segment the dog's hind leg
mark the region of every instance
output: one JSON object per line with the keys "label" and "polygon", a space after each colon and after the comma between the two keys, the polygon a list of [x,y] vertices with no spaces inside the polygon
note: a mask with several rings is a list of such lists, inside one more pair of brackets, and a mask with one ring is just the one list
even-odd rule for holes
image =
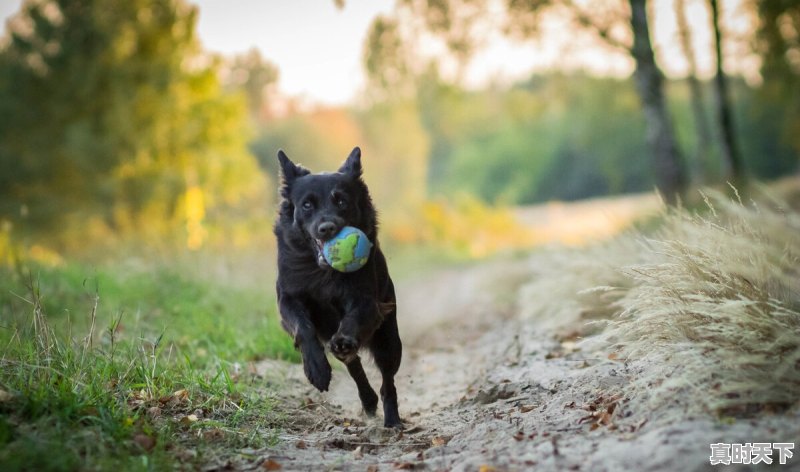
{"label": "dog's hind leg", "polygon": [[383,324],[375,333],[370,344],[370,349],[382,376],[382,384],[380,391],[383,406],[385,427],[402,428],[402,423],[399,416],[396,388],[394,382],[394,377],[399,368],[402,355],[402,345],[398,331],[395,313],[391,312],[386,318]]}
{"label": "dog's hind leg", "polygon": [[346,365],[349,373],[356,383],[360,400],[366,414],[371,417],[375,415],[378,401],[378,397],[374,390],[369,383],[359,357],[357,356]]}

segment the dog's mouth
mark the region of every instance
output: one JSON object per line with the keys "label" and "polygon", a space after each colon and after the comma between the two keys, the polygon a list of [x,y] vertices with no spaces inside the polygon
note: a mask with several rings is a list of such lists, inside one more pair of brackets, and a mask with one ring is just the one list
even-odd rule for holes
{"label": "dog's mouth", "polygon": [[325,269],[330,268],[330,266],[326,260],[323,253],[324,242],[320,239],[314,238],[312,237],[313,246],[315,250],[317,259],[317,263],[320,268]]}

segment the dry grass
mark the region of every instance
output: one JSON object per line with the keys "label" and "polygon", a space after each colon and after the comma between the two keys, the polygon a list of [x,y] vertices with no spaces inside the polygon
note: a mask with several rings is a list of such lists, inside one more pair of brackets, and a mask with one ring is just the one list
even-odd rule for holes
{"label": "dry grass", "polygon": [[625,396],[648,407],[678,404],[690,413],[747,413],[769,405],[793,405],[800,395],[800,214],[772,198],[746,204],[714,194],[706,200],[709,211],[701,215],[678,209],[665,214],[663,226],[653,235],[633,234],[585,251],[560,252],[536,258],[537,280],[521,290],[522,306],[539,306],[528,313],[541,319],[556,317],[559,323],[595,317],[606,318],[603,332],[583,345],[625,359],[632,377]]}
{"label": "dry grass", "polygon": [[657,404],[672,400],[677,392],[685,390],[696,393],[685,404],[692,410],[718,411],[754,405],[793,404],[800,396],[800,286],[797,268],[800,261],[800,219],[796,213],[775,211],[766,206],[747,206],[717,197],[714,203],[708,202],[713,214],[705,217],[679,211],[669,215],[663,229],[650,241],[649,262],[625,267],[624,272],[634,284],[616,304],[620,310],[619,316],[612,320],[603,335],[628,359],[644,359],[667,368],[644,373],[633,380],[633,394],[643,395]]}

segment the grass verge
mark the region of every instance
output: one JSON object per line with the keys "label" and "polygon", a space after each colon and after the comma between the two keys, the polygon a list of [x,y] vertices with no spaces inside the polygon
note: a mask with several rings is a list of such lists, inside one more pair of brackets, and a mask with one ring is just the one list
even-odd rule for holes
{"label": "grass verge", "polygon": [[57,268],[36,267],[0,270],[0,316],[0,366],[0,470],[157,470],[250,460],[247,452],[270,444],[282,420],[272,395],[247,365],[263,356],[293,359],[297,356],[288,337],[279,330],[271,291],[243,290],[195,280],[168,269],[122,272],[68,265]]}

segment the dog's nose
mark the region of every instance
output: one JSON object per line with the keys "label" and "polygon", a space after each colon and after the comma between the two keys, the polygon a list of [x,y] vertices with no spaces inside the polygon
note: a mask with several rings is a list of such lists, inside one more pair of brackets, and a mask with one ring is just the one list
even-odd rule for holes
{"label": "dog's nose", "polygon": [[318,233],[322,238],[327,239],[332,238],[336,233],[337,228],[335,224],[330,222],[325,222],[320,224],[317,229]]}

